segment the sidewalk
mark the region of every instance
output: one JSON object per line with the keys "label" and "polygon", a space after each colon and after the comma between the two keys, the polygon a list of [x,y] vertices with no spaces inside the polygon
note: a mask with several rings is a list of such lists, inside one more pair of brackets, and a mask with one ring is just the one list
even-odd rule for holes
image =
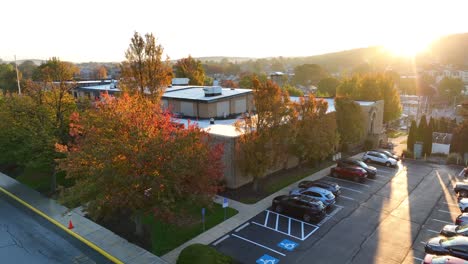
{"label": "sidewalk", "polygon": [[14,179],[0,172],[0,186],[6,190],[53,219],[57,221],[64,226],[67,226],[70,219],[73,221],[74,227],[72,231],[94,244],[114,257],[125,263],[142,264],[150,263],[153,264],[167,264],[167,262],[147,251],[131,243],[99,225],[84,217],[79,210],[68,211],[69,209],[59,204],[54,200],[46,198],[39,193],[20,183]]}
{"label": "sidewalk", "polygon": [[[229,207],[236,209],[240,213],[217,225],[189,241],[161,257],[170,264],[175,264],[180,253],[187,246],[198,243],[203,244],[209,244],[220,238],[232,230],[266,209],[271,206],[271,202],[274,197],[281,195],[288,194],[289,191],[297,187],[297,182],[296,182],[277,192],[276,192],[252,205],[244,204],[233,200],[229,200]],[[329,174],[330,170],[334,165],[323,169],[301,180],[317,180],[324,177]],[[217,196],[214,201],[222,205],[223,197]],[[363,154],[359,154],[354,157],[359,157]]]}

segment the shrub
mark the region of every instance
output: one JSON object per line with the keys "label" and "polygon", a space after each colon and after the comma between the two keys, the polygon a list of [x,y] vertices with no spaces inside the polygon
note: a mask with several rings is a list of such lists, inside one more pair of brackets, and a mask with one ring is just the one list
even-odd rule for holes
{"label": "shrub", "polygon": [[456,164],[463,163],[463,159],[461,155],[458,153],[450,153],[447,158],[447,164]]}
{"label": "shrub", "polygon": [[366,139],[364,142],[364,150],[367,150],[365,151],[373,149],[375,146],[373,141],[369,139]]}
{"label": "shrub", "polygon": [[193,244],[183,249],[177,261],[177,264],[230,264],[234,263],[233,259],[229,256],[227,256],[219,252],[215,249],[209,246],[201,244]]}
{"label": "shrub", "polygon": [[408,150],[403,150],[402,152],[402,156],[404,156],[406,158],[414,158],[413,152]]}

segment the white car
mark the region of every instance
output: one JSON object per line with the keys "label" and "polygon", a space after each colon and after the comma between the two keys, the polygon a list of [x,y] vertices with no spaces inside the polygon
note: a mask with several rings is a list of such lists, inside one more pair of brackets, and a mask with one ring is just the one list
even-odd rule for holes
{"label": "white car", "polygon": [[397,160],[393,158],[391,158],[384,154],[379,152],[373,151],[368,151],[366,152],[365,152],[362,158],[366,163],[373,162],[383,164],[388,167],[393,166],[391,167],[396,167],[397,165]]}
{"label": "white car", "polygon": [[458,204],[461,211],[462,212],[468,212],[468,198],[463,198],[461,199],[460,199]]}

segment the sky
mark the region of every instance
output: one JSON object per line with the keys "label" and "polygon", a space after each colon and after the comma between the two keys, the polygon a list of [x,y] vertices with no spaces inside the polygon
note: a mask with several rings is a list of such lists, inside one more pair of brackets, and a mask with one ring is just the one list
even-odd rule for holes
{"label": "sky", "polygon": [[19,59],[45,59],[55,56],[65,61],[82,62],[119,62],[124,60],[124,54],[135,31],[143,34],[152,32],[170,59],[178,59],[190,55],[194,57],[217,56],[227,56],[246,57],[307,56],[356,48],[382,45],[397,53],[410,54],[421,49],[431,41],[443,35],[468,32],[467,0],[384,0],[289,0],[285,1],[271,0],[134,0],[130,1],[86,0],[75,1],[53,0],[16,0],[2,2],[0,12],[0,58],[7,61],[14,59],[14,54]]}

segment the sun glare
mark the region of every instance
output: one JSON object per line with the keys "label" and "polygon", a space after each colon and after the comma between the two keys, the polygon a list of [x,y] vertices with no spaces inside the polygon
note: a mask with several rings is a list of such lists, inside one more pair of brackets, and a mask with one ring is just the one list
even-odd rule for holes
{"label": "sun glare", "polygon": [[390,53],[395,56],[404,57],[413,57],[417,55],[419,53],[421,53],[427,50],[428,46],[428,42],[423,42],[412,40],[397,40],[397,41],[385,45],[384,48]]}

